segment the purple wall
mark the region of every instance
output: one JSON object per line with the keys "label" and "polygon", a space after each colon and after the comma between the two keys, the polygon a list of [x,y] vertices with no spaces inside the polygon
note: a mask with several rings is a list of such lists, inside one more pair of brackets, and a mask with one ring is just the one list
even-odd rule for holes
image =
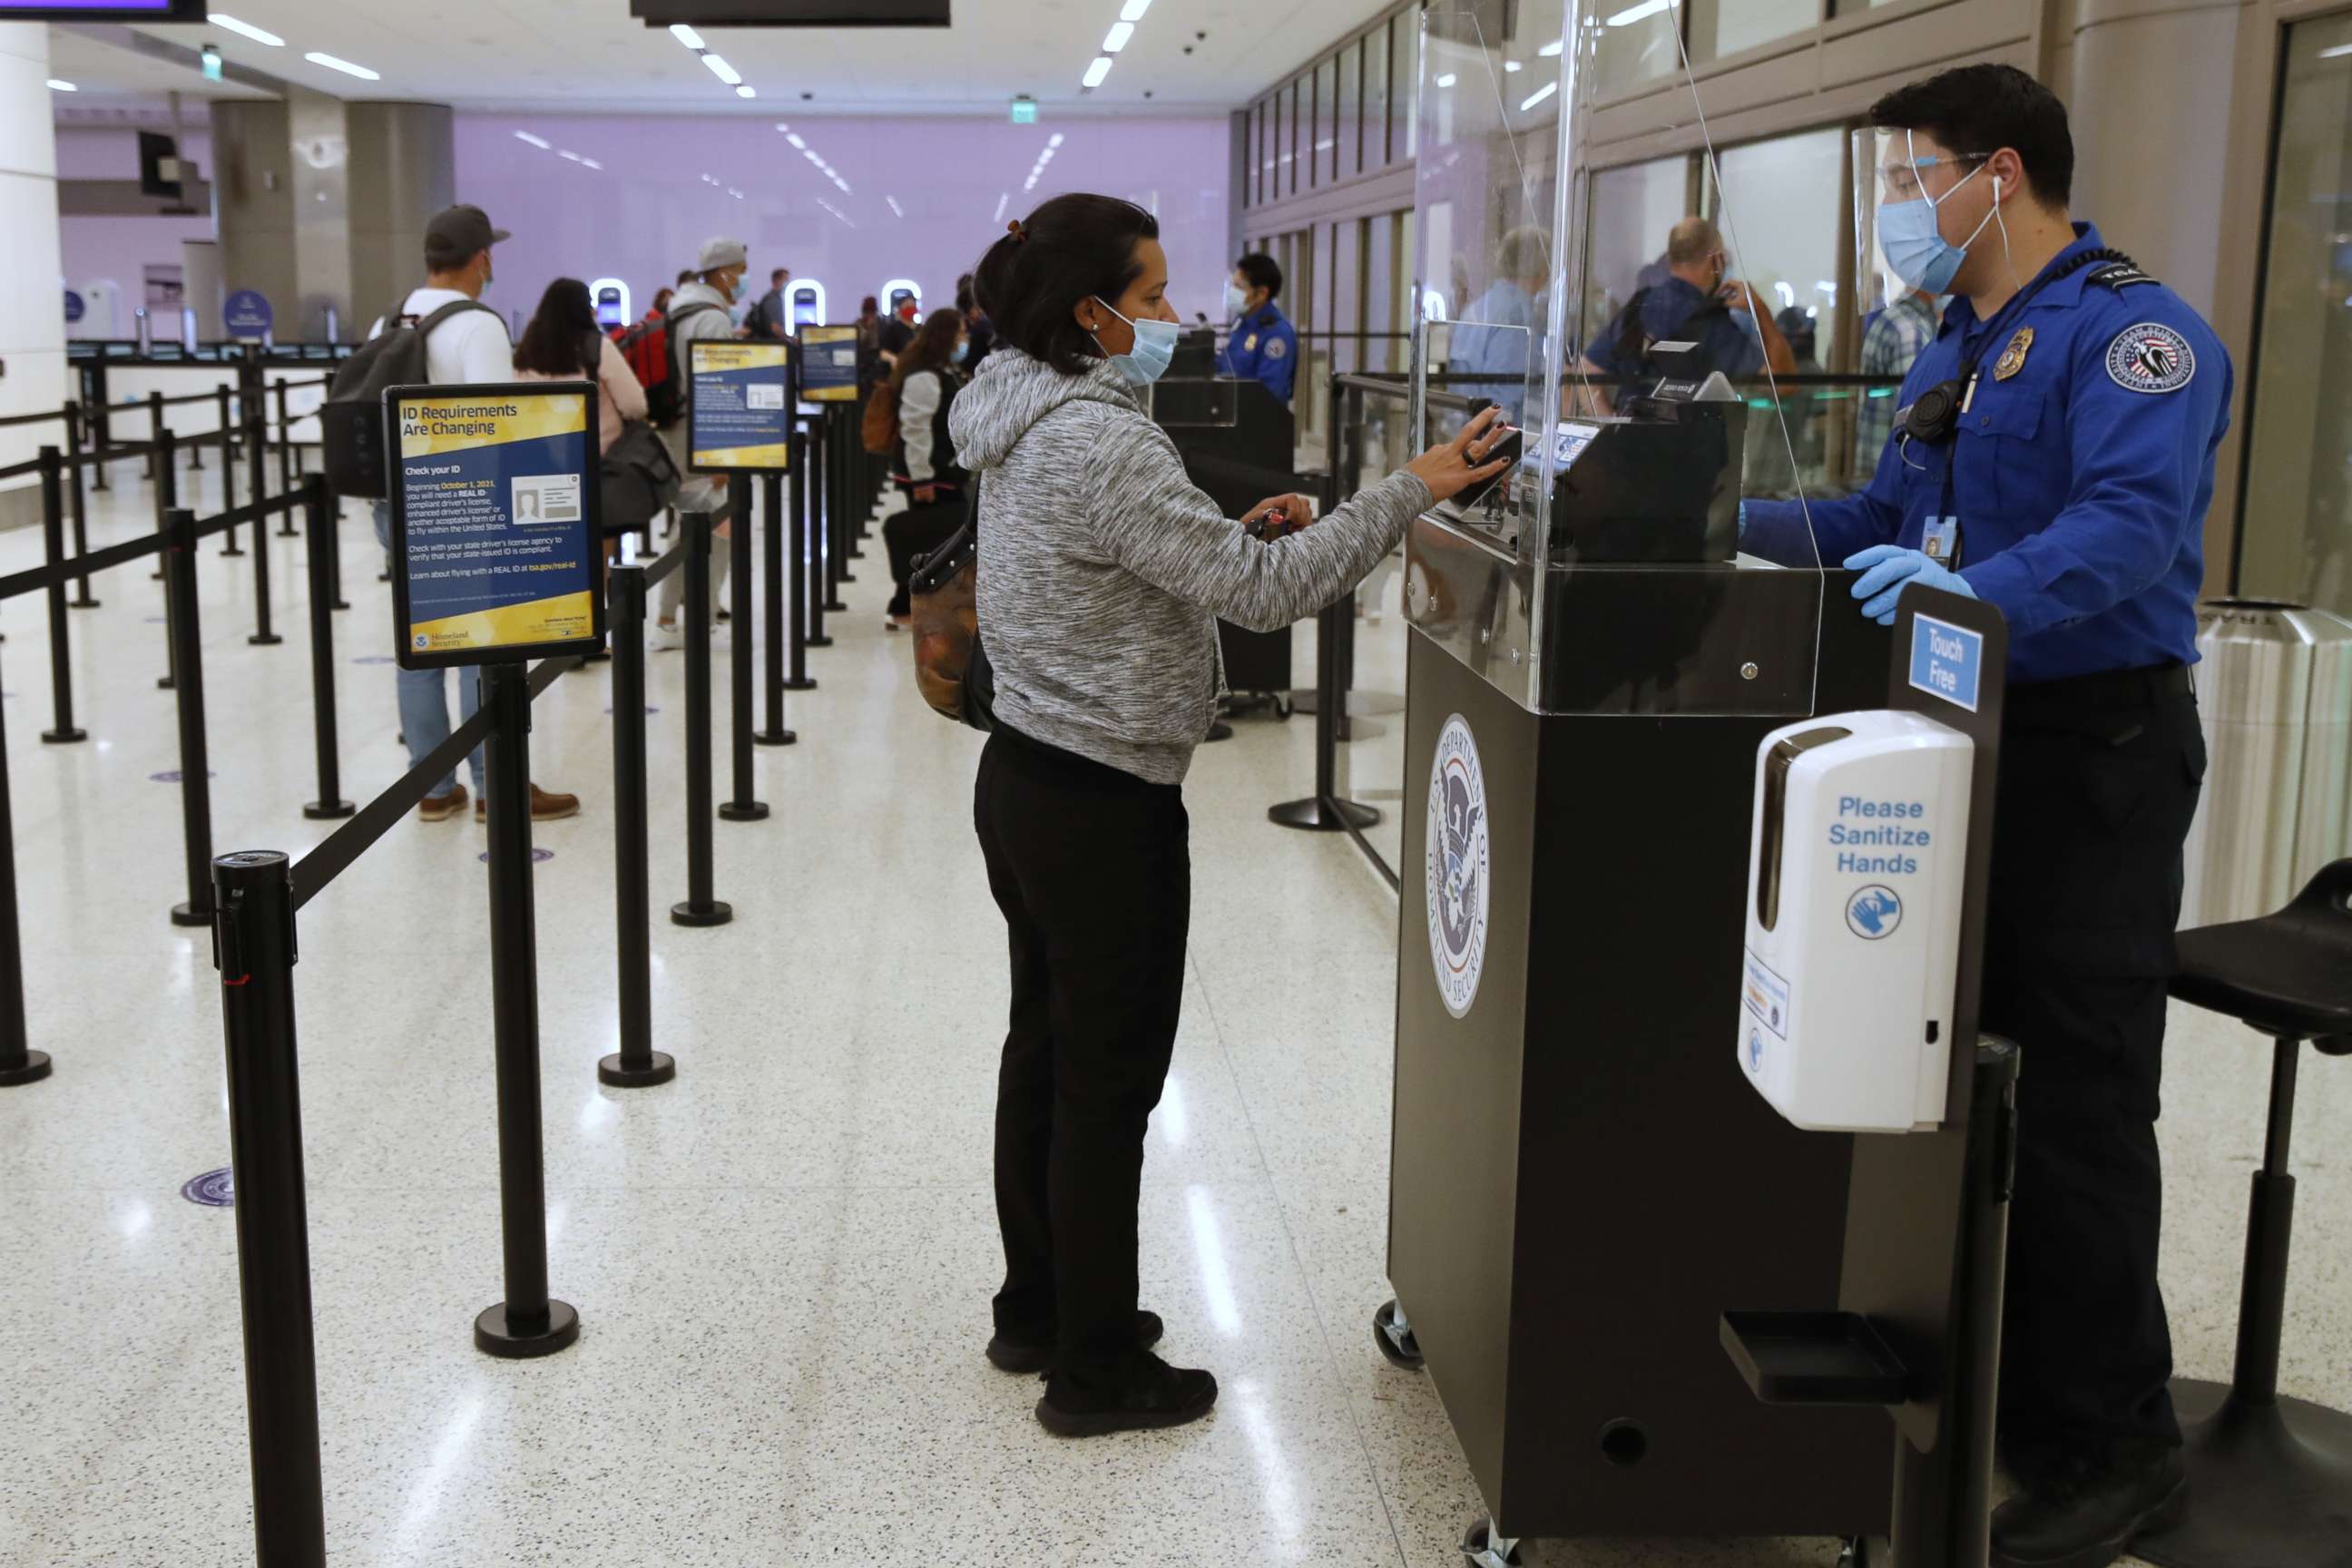
{"label": "purple wall", "polygon": [[[1228,129],[1223,118],[1096,120],[1015,127],[1001,120],[795,118],[784,110],[783,121],[852,187],[846,195],[765,119],[578,117],[460,113],[456,123],[458,197],[481,205],[514,237],[497,250],[498,280],[485,299],[505,312],[529,312],[551,278],[618,276],[628,283],[635,313],[694,257],[704,237],[727,233],[748,242],[756,289],[778,264],[825,285],[829,316],[843,322],[888,279],[913,278],[929,307],[951,303],[954,284],[1013,218],[1055,193],[1085,188],[1129,196],[1158,211],[1171,264],[1171,299],[1188,319],[1197,310],[1216,317],[1231,259],[1226,254]],[[1055,133],[1065,138],[1031,192],[1023,187]],[[559,156],[564,149],[604,165],[597,171]],[[516,139],[520,130],[551,142],[545,151]]]}

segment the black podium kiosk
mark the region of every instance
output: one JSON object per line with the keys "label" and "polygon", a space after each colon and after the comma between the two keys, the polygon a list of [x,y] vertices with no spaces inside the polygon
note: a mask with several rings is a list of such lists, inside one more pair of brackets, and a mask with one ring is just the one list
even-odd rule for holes
{"label": "black podium kiosk", "polygon": [[[1298,489],[1295,468],[1295,421],[1291,411],[1257,381],[1177,374],[1192,367],[1182,358],[1151,390],[1151,416],[1174,440],[1192,481],[1216,500],[1231,517],[1238,517],[1260,500]],[[1286,702],[1293,679],[1291,627],[1259,634],[1219,621],[1219,635],[1228,686],[1235,692]]]}

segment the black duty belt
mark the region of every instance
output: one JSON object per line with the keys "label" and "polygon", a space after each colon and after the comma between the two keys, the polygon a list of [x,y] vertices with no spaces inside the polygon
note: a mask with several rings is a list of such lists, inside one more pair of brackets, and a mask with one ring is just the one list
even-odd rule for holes
{"label": "black duty belt", "polygon": [[2147,707],[2166,699],[2195,695],[2190,669],[2177,661],[2159,665],[2066,678],[2010,687],[2004,699],[2009,711],[2049,710],[2053,709],[2110,710]]}

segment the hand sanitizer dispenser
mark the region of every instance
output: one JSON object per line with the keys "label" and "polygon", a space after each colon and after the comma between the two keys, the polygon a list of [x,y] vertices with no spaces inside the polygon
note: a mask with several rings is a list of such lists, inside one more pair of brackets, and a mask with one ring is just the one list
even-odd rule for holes
{"label": "hand sanitizer dispenser", "polygon": [[1886,710],[1843,714],[1786,726],[1763,739],[1758,761],[1738,1059],[1751,1082],[1790,1122],[1805,1130],[1895,1132],[1936,1127],[1945,1115],[1974,744],[1968,736],[1917,713]]}

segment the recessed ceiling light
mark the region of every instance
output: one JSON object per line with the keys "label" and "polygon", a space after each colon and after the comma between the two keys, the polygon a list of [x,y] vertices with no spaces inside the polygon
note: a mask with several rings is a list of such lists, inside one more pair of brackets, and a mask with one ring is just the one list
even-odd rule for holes
{"label": "recessed ceiling light", "polygon": [[1505,61],[1505,69],[1507,73],[1517,73],[1524,69],[1522,62],[1514,59]]}
{"label": "recessed ceiling light", "polygon": [[305,59],[314,64],[365,80],[382,79],[379,72],[321,52],[313,51],[306,53]]}
{"label": "recessed ceiling light", "polygon": [[1082,87],[1090,89],[1100,85],[1108,74],[1114,62],[1108,55],[1097,56],[1089,67],[1082,79]]}
{"label": "recessed ceiling light", "polygon": [[698,57],[707,67],[724,82],[730,86],[741,85],[742,79],[740,74],[719,54],[705,52]]}
{"label": "recessed ceiling light", "polygon": [[743,99],[752,99],[757,97],[756,89],[748,84],[737,86],[735,89],[737,96]]}
{"label": "recessed ceiling light", "polygon": [[583,162],[582,156],[574,152],[566,149],[559,151],[559,155],[565,160],[576,163]]}
{"label": "recessed ceiling light", "polygon": [[1546,58],[1559,58],[1563,52],[1563,42],[1555,40],[1541,47],[1538,52],[1539,56]]}
{"label": "recessed ceiling light", "polygon": [[1434,85],[1441,89],[1449,89],[1456,84],[1457,78],[1453,72],[1438,76],[1434,79]]}
{"label": "recessed ceiling light", "polygon": [[1134,23],[1120,21],[1113,25],[1107,35],[1102,47],[1103,52],[1107,54],[1116,54],[1123,48],[1134,33]]}
{"label": "recessed ceiling light", "polygon": [[672,25],[669,29],[675,38],[687,47],[698,52],[704,49],[706,46],[697,31],[689,26],[681,23]]}
{"label": "recessed ceiling light", "polygon": [[1149,9],[1152,0],[1126,0],[1120,14],[1121,20],[1130,22],[1140,21]]}
{"label": "recessed ceiling light", "polygon": [[1063,143],[1065,140],[1065,134],[1057,132],[1051,135],[1048,144],[1049,148],[1058,149]]}
{"label": "recessed ceiling light", "polygon": [[2335,46],[2319,51],[2318,58],[2322,59],[2330,59],[2352,56],[2352,44]]}
{"label": "recessed ceiling light", "polygon": [[549,150],[552,144],[548,141],[526,131],[518,131],[514,132],[515,139],[541,150]]}
{"label": "recessed ceiling light", "polygon": [[903,218],[904,211],[894,196],[886,195],[886,201],[895,215]]}
{"label": "recessed ceiling light", "polygon": [[210,23],[268,47],[283,47],[284,41],[280,37],[234,16],[219,13],[210,13],[207,18]]}
{"label": "recessed ceiling light", "polygon": [[59,79],[51,78],[47,79],[47,86],[50,90],[62,92],[72,92],[79,90],[77,84]]}
{"label": "recessed ceiling light", "polygon": [[1642,3],[1606,17],[1604,25],[1611,27],[1625,26],[1670,9],[1672,0],[1642,0]]}
{"label": "recessed ceiling light", "polygon": [[787,137],[788,142],[797,150],[806,151],[806,144],[803,139],[797,133],[788,133]]}
{"label": "recessed ceiling light", "polygon": [[604,167],[599,162],[592,158],[583,157],[581,161],[583,166],[592,170],[602,171]]}
{"label": "recessed ceiling light", "polygon": [[1548,83],[1521,102],[1520,107],[1522,111],[1530,110],[1557,92],[1559,84],[1556,80]]}

